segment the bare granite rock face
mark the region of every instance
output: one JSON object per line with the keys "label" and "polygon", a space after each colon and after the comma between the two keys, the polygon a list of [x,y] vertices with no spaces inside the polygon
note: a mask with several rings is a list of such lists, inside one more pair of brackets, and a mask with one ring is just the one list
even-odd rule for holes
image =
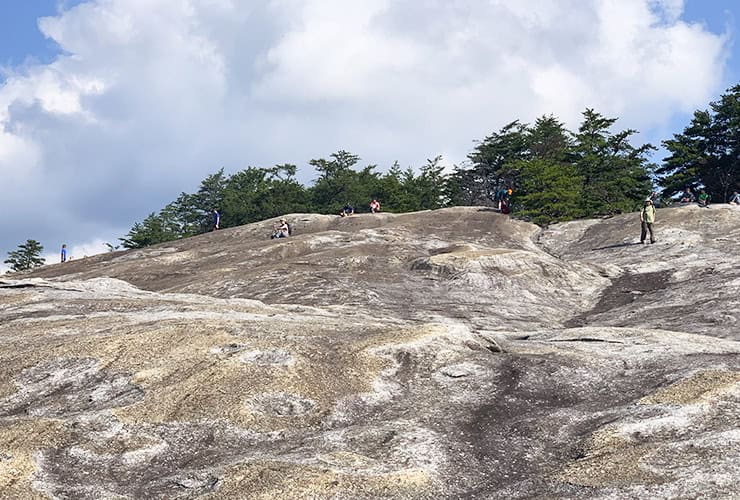
{"label": "bare granite rock face", "polygon": [[656,245],[641,246],[637,214],[559,224],[544,230],[485,209],[469,207],[410,214],[359,215],[348,218],[303,214],[288,216],[297,231],[291,239],[269,240],[270,220],[139,250],[108,254],[45,267],[31,274],[0,277],[0,499],[347,498],[732,498],[740,488],[740,329],[736,320],[740,296],[740,210],[723,207],[659,209]]}

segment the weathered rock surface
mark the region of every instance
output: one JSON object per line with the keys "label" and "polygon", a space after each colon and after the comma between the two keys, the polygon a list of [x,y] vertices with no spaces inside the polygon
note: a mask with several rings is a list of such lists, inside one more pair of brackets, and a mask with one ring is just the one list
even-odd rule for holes
{"label": "weathered rock surface", "polygon": [[740,333],[737,320],[740,297],[740,211],[723,207],[659,209],[656,245],[640,246],[636,214],[556,225],[546,230],[476,207],[407,214],[362,215],[349,218],[295,214],[296,236],[282,240],[268,240],[270,220],[136,251],[118,252],[46,267],[30,275],[0,278],[0,497],[5,498],[592,498],[731,498],[740,488]]}

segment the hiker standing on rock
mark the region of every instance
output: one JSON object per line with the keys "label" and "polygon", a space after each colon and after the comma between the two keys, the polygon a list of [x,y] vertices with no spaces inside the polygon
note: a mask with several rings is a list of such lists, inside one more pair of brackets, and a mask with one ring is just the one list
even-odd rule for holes
{"label": "hiker standing on rock", "polygon": [[220,225],[221,215],[218,209],[214,209],[213,212],[213,230],[217,230],[220,229]]}
{"label": "hiker standing on rock", "polygon": [[650,242],[652,245],[655,241],[653,230],[653,225],[655,221],[655,215],[656,211],[651,200],[646,200],[640,213],[641,227],[641,238],[640,243],[644,244],[648,231],[650,235]]}

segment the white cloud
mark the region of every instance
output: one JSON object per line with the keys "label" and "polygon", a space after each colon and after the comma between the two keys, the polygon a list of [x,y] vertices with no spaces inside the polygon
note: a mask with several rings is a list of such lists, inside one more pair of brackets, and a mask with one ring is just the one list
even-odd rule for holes
{"label": "white cloud", "polygon": [[[119,247],[119,242],[112,240],[105,240],[99,239],[89,240],[67,245],[67,256],[68,260],[72,260],[81,259],[110,251],[107,243],[111,244],[115,247]],[[45,260],[45,265],[50,265],[60,263],[61,259],[61,244],[56,248],[45,247],[40,257]],[[0,263],[0,276],[10,269],[8,264]],[[8,257],[3,257],[3,261]],[[17,249],[16,246],[13,250]]]}
{"label": "white cloud", "polygon": [[[107,252],[110,250],[105,243],[110,243],[116,246],[116,242],[111,242],[100,239],[94,239],[94,240],[79,242],[74,244],[68,245],[68,251],[67,255],[69,260],[79,259]],[[60,257],[61,245],[56,253],[50,253],[45,256],[47,263],[55,263],[60,261]]]}
{"label": "white cloud", "polygon": [[[40,29],[65,51],[55,62],[12,70],[0,90],[0,171],[4,188],[0,252],[32,237],[52,246],[123,235],[131,224],[175,198],[181,190],[193,191],[201,179],[223,165],[229,170],[287,162],[303,165],[309,159],[347,148],[373,163],[420,164],[444,151],[448,162],[461,162],[475,140],[517,117],[526,121],[551,112],[575,127],[585,106],[621,118],[620,126],[662,131],[674,116],[703,106],[721,89],[729,39],[681,21],[682,0],[472,0],[467,2],[396,0],[269,0],[250,2],[223,0],[96,0],[39,21]],[[301,180],[310,181],[312,173],[304,170]]]}

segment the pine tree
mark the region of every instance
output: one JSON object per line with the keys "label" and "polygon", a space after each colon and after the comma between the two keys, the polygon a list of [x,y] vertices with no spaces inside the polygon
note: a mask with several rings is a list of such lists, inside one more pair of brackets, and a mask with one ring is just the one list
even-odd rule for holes
{"label": "pine tree", "polygon": [[516,162],[508,168],[517,176],[515,203],[517,215],[538,224],[546,224],[557,221],[570,220],[578,215],[581,195],[582,181],[573,162],[574,158],[572,134],[553,116],[544,116],[536,120],[535,124],[527,130],[527,143],[528,159]]}
{"label": "pine tree", "polygon": [[629,129],[615,133],[610,131],[617,118],[607,118],[591,109],[587,109],[583,114],[584,118],[575,137],[576,143],[574,147],[576,172],[581,181],[582,191],[580,200],[582,217],[620,213],[634,210],[652,190],[652,184],[649,177],[651,166],[647,159],[647,154],[655,148],[649,144],[635,147],[630,144],[629,140],[637,131]]}
{"label": "pine tree", "polygon": [[696,111],[690,124],[679,134],[675,134],[673,139],[664,141],[663,145],[671,153],[656,172],[660,178],[659,183],[667,195],[677,195],[686,188],[704,187],[716,202],[726,202],[732,191],[740,188],[740,85],[732,88],[717,101],[710,103],[711,110]]}
{"label": "pine tree", "polygon": [[36,268],[41,266],[45,263],[45,259],[40,257],[43,247],[38,241],[30,239],[18,246],[18,250],[9,252],[8,257],[3,263],[9,264],[12,271],[24,271]]}
{"label": "pine tree", "polygon": [[358,180],[358,172],[352,169],[360,160],[359,156],[341,150],[330,155],[331,160],[321,159],[315,159],[308,162],[319,173],[319,177],[310,191],[312,204],[315,210],[321,213],[338,213],[343,206],[347,203],[355,205],[365,199],[369,194],[364,193],[360,188]]}
{"label": "pine tree", "polygon": [[129,249],[136,248],[140,248],[177,239],[181,237],[162,215],[152,212],[146,217],[142,223],[136,222],[125,238],[119,238],[123,247]]}
{"label": "pine tree", "polygon": [[527,158],[527,149],[526,134],[528,127],[517,120],[508,124],[479,143],[468,157],[472,166],[468,181],[475,181],[467,186],[472,204],[479,205],[487,205],[492,204],[498,191],[504,187],[511,187],[517,183],[516,174],[508,167],[513,163]]}

